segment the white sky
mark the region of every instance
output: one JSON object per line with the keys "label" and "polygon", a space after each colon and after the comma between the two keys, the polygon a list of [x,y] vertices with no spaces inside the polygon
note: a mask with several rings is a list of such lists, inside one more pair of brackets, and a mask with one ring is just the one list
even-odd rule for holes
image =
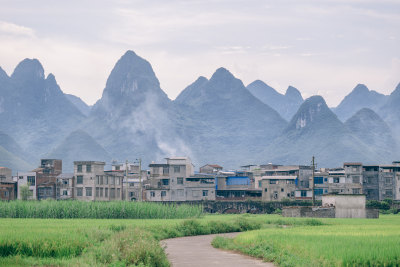
{"label": "white sky", "polygon": [[222,66],[228,69],[246,85],[256,79],[260,79],[284,94],[288,85],[296,86],[306,98],[315,94],[321,94],[330,106],[335,106],[359,83],[364,83],[371,89],[389,95],[400,81],[400,1],[394,0],[343,0],[277,1],[255,0],[176,0],[164,1],[140,0],[134,1],[122,0],[108,1],[0,0],[0,66],[10,75],[17,64],[25,58],[38,58],[43,65],[46,73],[53,73],[64,92],[77,95],[89,104],[95,103],[101,96],[107,78],[117,60],[130,48],[151,63],[164,91],[173,99],[188,85],[201,75],[209,78],[216,69]]}

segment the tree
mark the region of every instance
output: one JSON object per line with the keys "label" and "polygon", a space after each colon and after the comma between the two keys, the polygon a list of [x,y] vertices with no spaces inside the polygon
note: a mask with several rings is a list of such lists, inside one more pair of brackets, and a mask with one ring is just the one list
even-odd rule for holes
{"label": "tree", "polygon": [[27,199],[33,195],[34,194],[30,191],[29,187],[29,183],[26,185],[24,185],[20,186],[20,195],[22,200],[24,201],[29,200]]}

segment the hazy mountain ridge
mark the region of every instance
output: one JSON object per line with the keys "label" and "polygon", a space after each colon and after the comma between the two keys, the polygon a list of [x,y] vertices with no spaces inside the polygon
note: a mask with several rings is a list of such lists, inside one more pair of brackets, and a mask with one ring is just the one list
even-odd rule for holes
{"label": "hazy mountain ridge", "polygon": [[[329,109],[321,96],[315,96],[303,101],[300,91],[290,86],[284,96],[271,88],[267,90],[276,98],[260,100],[243,83],[224,68],[217,69],[210,78],[200,77],[190,85],[172,102],[163,91],[149,62],[128,50],[118,61],[109,76],[102,97],[92,108],[87,116],[81,112],[61,90],[52,74],[45,77],[43,68],[39,61],[26,59],[20,63],[10,78],[0,67],[0,130],[16,139],[22,151],[29,151],[34,155],[29,162],[38,163],[40,157],[61,157],[66,171],[73,160],[105,160],[134,160],[140,156],[144,163],[161,160],[165,157],[175,155],[190,156],[197,166],[211,162],[222,164],[225,168],[236,168],[242,164],[267,162],[297,164],[309,164],[309,160],[313,154],[322,166],[333,167],[340,165],[345,161],[361,161],[367,163],[389,162],[395,159],[394,146],[390,145],[394,139],[387,127],[400,127],[400,91],[400,84],[390,96],[377,97],[385,104],[374,104],[369,97],[359,105],[373,105],[385,122],[373,110],[362,110],[344,123]],[[339,111],[364,95],[382,94],[367,90],[361,85],[356,87],[343,103]],[[26,166],[17,155],[1,146],[0,165],[10,164],[10,160]],[[279,112],[266,103],[281,103]],[[295,113],[287,123],[281,116],[289,116],[290,112]],[[256,81],[261,89],[268,85],[260,81]]]}
{"label": "hazy mountain ridge", "polygon": [[388,97],[373,90],[369,90],[364,84],[358,84],[352,91],[352,92],[345,97],[337,107],[333,109],[336,115],[343,121],[345,121],[352,116],[362,108],[368,108],[374,110],[376,113],[383,104],[384,104]]}
{"label": "hazy mountain ridge", "polygon": [[304,100],[301,95],[301,94],[295,87],[289,86],[284,96],[271,87],[262,81],[256,80],[248,85],[247,88],[252,94],[266,104],[278,111],[281,116],[287,120],[290,120],[297,111],[300,106]]}

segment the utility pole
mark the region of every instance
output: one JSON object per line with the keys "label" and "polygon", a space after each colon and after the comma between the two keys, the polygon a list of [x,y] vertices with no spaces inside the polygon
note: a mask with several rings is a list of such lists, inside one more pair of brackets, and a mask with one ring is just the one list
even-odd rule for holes
{"label": "utility pole", "polygon": [[312,206],[315,206],[315,180],[314,182],[315,176],[315,158],[313,155],[312,160]]}

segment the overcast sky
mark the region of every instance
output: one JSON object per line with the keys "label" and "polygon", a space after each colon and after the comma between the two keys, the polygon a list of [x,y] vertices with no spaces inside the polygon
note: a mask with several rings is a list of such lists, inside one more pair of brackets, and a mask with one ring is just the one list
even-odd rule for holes
{"label": "overcast sky", "polygon": [[305,98],[318,93],[322,95],[330,106],[335,106],[359,83],[364,83],[371,89],[389,95],[400,81],[400,1],[316,0],[312,1],[210,0],[134,1],[122,0],[108,1],[0,0],[0,66],[10,75],[17,64],[25,58],[37,58],[43,64],[46,74],[53,73],[63,91],[80,97],[89,104],[95,103],[101,96],[107,78],[117,60],[130,48],[151,63],[164,91],[173,99],[188,85],[201,75],[209,78],[216,69],[222,66],[228,69],[246,85],[259,78],[283,94],[290,84],[299,89]]}

